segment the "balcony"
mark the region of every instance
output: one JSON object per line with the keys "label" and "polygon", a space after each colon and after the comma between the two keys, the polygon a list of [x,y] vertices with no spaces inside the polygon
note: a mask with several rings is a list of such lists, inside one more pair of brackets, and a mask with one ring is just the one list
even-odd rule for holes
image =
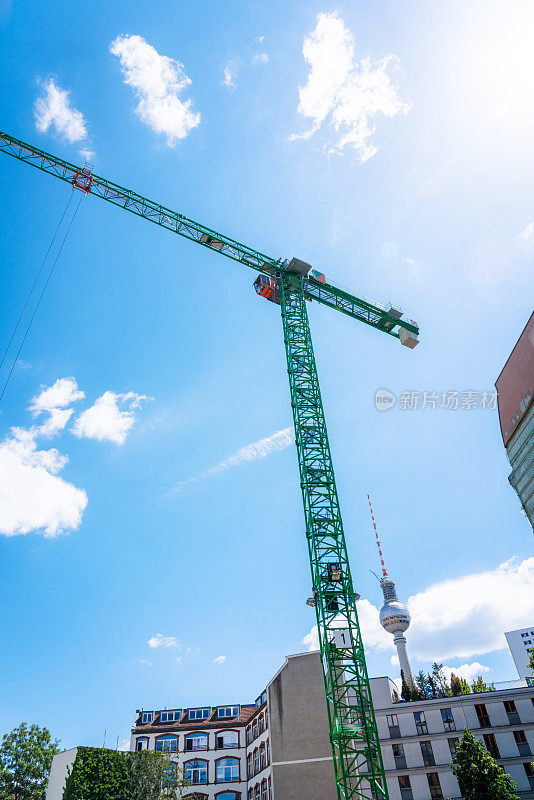
{"label": "balcony", "polygon": [[395,768],[398,770],[406,770],[407,768],[406,758],[403,754],[403,756],[396,756],[394,757],[395,763]]}
{"label": "balcony", "polygon": [[389,726],[389,734],[390,738],[399,738],[400,736],[400,728],[397,724],[393,726]]}

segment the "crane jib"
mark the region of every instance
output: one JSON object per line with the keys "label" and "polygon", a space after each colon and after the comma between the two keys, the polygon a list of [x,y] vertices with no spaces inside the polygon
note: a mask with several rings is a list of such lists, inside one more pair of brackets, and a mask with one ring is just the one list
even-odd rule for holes
{"label": "crane jib", "polygon": [[[274,276],[280,275],[296,264],[305,265],[302,269],[309,268],[308,264],[297,259],[289,261],[270,257],[261,252],[236,241],[185,216],[91,172],[90,179],[84,182],[84,167],[72,164],[11,136],[4,132],[0,132],[0,151],[12,156],[62,180],[85,192],[92,194],[203,246],[215,251],[256,271]],[[306,272],[304,276],[304,292],[306,299],[316,301],[397,338],[408,347],[414,347],[418,342],[419,329],[416,322],[402,319],[402,312],[367,301],[325,280],[323,275],[321,281]]]}

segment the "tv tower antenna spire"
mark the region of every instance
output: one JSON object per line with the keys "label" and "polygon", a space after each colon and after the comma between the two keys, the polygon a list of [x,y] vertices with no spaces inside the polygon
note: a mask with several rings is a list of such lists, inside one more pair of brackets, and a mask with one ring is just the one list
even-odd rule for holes
{"label": "tv tower antenna spire", "polygon": [[411,617],[405,605],[398,600],[394,581],[389,577],[383,556],[381,543],[374,516],[371,500],[368,493],[368,501],[382,568],[382,577],[379,581],[383,594],[384,602],[379,615],[380,623],[385,630],[394,636],[394,643],[397,650],[401,672],[407,685],[411,688],[416,688],[406,648],[406,639],[403,635],[410,625]]}

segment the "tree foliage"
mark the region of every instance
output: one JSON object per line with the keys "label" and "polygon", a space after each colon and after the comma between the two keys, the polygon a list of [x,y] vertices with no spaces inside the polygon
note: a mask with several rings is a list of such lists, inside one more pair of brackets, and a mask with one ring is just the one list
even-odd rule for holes
{"label": "tree foliage", "polygon": [[0,800],[44,800],[47,783],[53,756],[59,752],[58,741],[52,739],[50,731],[46,728],[22,723],[11,732],[3,736],[0,746]]}
{"label": "tree foliage", "polygon": [[106,797],[115,800],[166,800],[170,797],[181,798],[184,788],[190,784],[183,778],[182,771],[168,753],[149,751],[123,752],[80,746],[65,785],[63,800],[101,800]]}
{"label": "tree foliage", "polygon": [[511,777],[505,773],[487,750],[483,742],[477,739],[470,730],[465,730],[457,748],[456,756],[453,761],[452,769],[461,787],[462,793],[466,800],[519,800],[516,793],[517,786]]}
{"label": "tree foliage", "polygon": [[450,681],[448,681],[443,668],[443,664],[435,662],[432,666],[432,671],[426,674],[421,670],[415,678],[415,687],[411,688],[407,685],[402,674],[402,690],[401,695],[404,701],[434,699],[485,692],[495,691],[495,685],[491,683],[485,683],[481,676],[477,676],[470,685],[465,679],[451,673]]}

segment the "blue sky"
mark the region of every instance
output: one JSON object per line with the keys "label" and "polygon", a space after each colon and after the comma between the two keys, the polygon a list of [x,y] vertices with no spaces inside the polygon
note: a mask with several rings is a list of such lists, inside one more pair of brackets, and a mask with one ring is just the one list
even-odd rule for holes
{"label": "blue sky", "polygon": [[[527,34],[534,16],[528,2],[322,3],[242,2],[180,4],[34,2],[23,9],[0,0],[1,129],[77,164],[91,150],[96,172],[274,256],[302,258],[361,295],[398,304],[421,325],[421,345],[413,351],[316,303],[309,310],[354,578],[358,589],[370,674],[395,674],[391,641],[376,624],[381,591],[369,571],[379,564],[365,494],[370,491],[389,569],[414,616],[407,643],[416,671],[436,659],[497,681],[516,677],[501,632],[533,623],[532,532],[507,481],[508,469],[495,409],[462,409],[462,392],[489,392],[532,309],[533,206],[533,57]],[[4,612],[0,678],[3,730],[25,720],[49,726],[66,746],[126,738],[136,708],[252,701],[288,654],[313,646],[313,612],[304,603],[310,588],[278,308],[256,297],[253,273],[89,196],[77,216],[1,405],[0,601]],[[0,245],[1,341],[6,344],[69,196],[69,187],[6,156],[0,160],[3,236]],[[401,392],[459,391],[460,409],[401,409]],[[375,391],[386,387],[400,399],[390,412],[375,410]]]}

